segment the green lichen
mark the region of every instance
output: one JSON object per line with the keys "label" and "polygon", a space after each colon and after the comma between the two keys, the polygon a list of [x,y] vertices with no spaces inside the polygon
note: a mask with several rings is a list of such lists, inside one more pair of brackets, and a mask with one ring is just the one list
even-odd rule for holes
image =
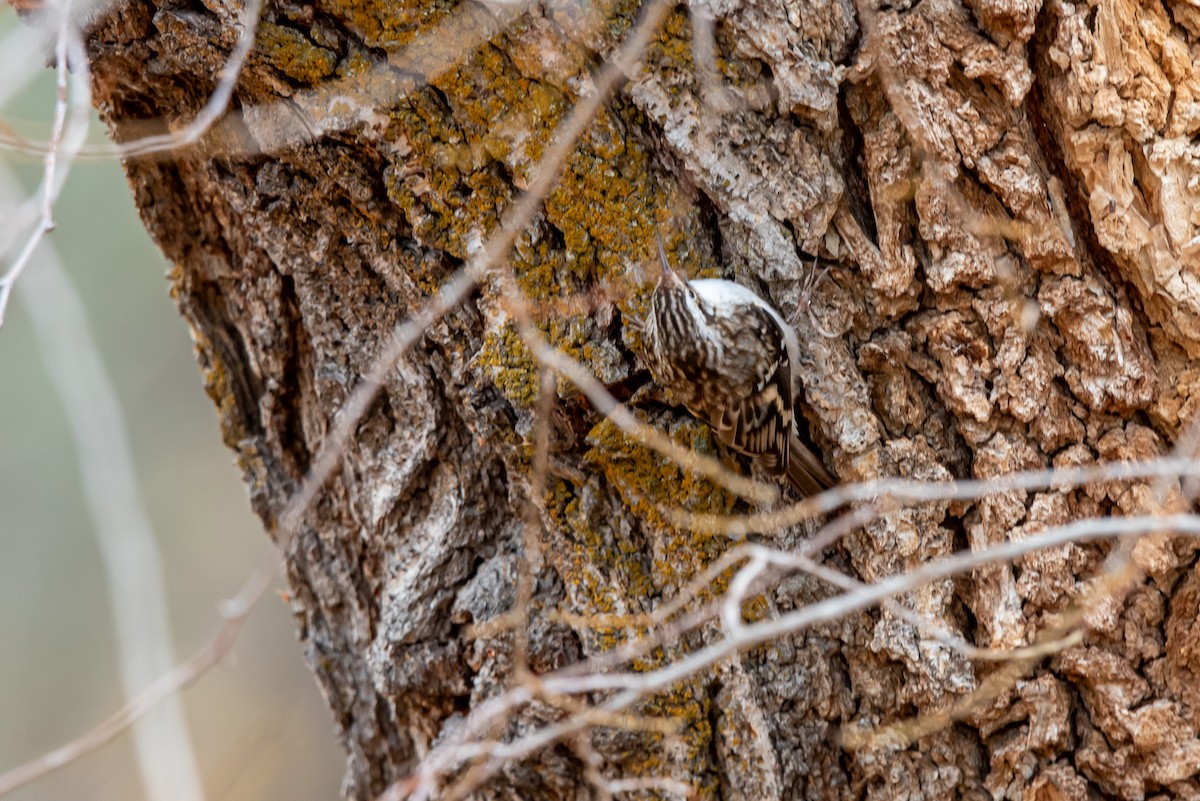
{"label": "green lichen", "polygon": [[[475,357],[475,364],[485,369],[495,385],[516,408],[526,410],[534,408],[538,401],[539,367],[528,347],[512,324],[505,323],[486,332],[482,348]],[[583,317],[573,317],[541,324],[539,328],[544,336],[559,350],[583,362],[588,369],[602,379],[617,380],[624,375],[619,353],[613,348],[596,344],[591,321]],[[558,394],[563,397],[574,393],[568,382],[559,376],[558,381]]]}
{"label": "green lichen", "polygon": [[604,16],[607,21],[607,32],[612,40],[616,41],[624,37],[631,29],[639,16],[644,4],[641,0],[596,0],[595,5],[596,11]]}
{"label": "green lichen", "polygon": [[258,28],[256,39],[256,51],[274,68],[296,81],[307,84],[313,84],[329,76],[335,71],[338,61],[337,55],[330,50],[316,45],[297,29],[263,21]]}
{"label": "green lichen", "polygon": [[437,252],[421,251],[412,258],[405,259],[404,270],[408,276],[413,282],[427,297],[431,297],[441,290],[451,271],[443,258]]}
{"label": "green lichen", "polygon": [[517,238],[509,261],[520,287],[526,296],[537,301],[553,298],[560,294],[563,289],[569,289],[571,284],[563,282],[566,275],[565,264],[567,257],[551,238],[539,236],[523,235]]}
{"label": "green lichen", "polygon": [[[545,509],[556,530],[565,535],[547,555],[567,587],[569,602],[576,613],[590,615],[621,615],[648,611],[649,590],[653,587],[641,551],[624,540],[619,529],[589,514],[577,493],[579,489],[563,479],[552,479],[545,497]],[[599,621],[579,628],[578,634],[589,652],[607,651],[647,632],[643,626],[624,625],[621,621]]]}
{"label": "green lichen", "polygon": [[[572,99],[553,86],[527,77],[519,71],[505,52],[498,47],[488,44],[478,49],[472,58],[437,76],[433,82],[444,94],[454,111],[460,125],[472,139],[478,141],[495,160],[506,160],[523,143],[546,142],[569,109]],[[527,152],[522,151],[516,161],[528,160]]]}
{"label": "green lichen", "polygon": [[[729,543],[720,535],[675,531],[659,515],[656,502],[702,511],[723,512],[731,509],[734,500],[705,482],[687,477],[674,465],[623,434],[607,421],[598,425],[588,437],[590,449],[584,464],[602,469],[607,482],[621,491],[622,501],[658,541],[653,558],[643,542],[626,539],[619,521],[599,510],[588,513],[577,488],[563,479],[555,480],[547,493],[545,507],[554,528],[566,535],[549,556],[569,589],[568,596],[582,614],[634,613],[648,611],[663,580],[682,583],[723,551]],[[698,675],[680,682],[646,699],[633,710],[634,714],[664,719],[677,725],[676,744],[668,748],[662,735],[648,734],[628,740],[629,748],[605,754],[631,776],[663,776],[683,767],[691,775],[705,777],[698,788],[698,798],[717,798],[718,785],[711,757],[712,728],[709,721],[711,700],[707,690],[708,676]],[[607,651],[647,632],[643,627],[600,622],[577,629],[588,652]],[[630,664],[632,670],[651,672],[683,657],[700,642],[687,636],[653,650]],[[710,430],[692,421],[682,421],[669,431],[677,442],[709,453],[713,448]],[[729,577],[727,572],[697,599],[702,604],[712,592],[723,592]],[[767,608],[760,598],[747,606],[759,617]]]}
{"label": "green lichen", "polygon": [[[609,384],[620,380],[627,375],[627,366],[621,353],[607,341],[597,335],[596,326],[592,318],[584,313],[548,319],[542,326],[548,339],[555,348],[583,364],[591,374],[604,383]],[[560,396],[571,392],[568,383],[560,383]]]}
{"label": "green lichen", "polygon": [[[660,544],[655,550],[653,569],[659,585],[683,586],[696,573],[722,554],[729,546],[728,536],[719,533],[678,529],[663,515],[663,509],[676,509],[699,513],[727,514],[732,511],[735,498],[706,479],[685,471],[671,460],[628,436],[609,420],[604,420],[592,429],[587,438],[590,449],[585,456],[585,462],[599,469],[612,487],[616,489],[625,505],[642,521],[657,532]],[[678,444],[701,453],[716,455],[711,429],[689,418],[682,418],[674,421],[667,431]],[[731,469],[738,470],[737,464],[730,464]]]}
{"label": "green lichen", "polygon": [[227,367],[210,341],[201,330],[193,326],[191,331],[203,373],[204,390],[216,407],[217,411],[222,440],[228,447],[235,449],[247,433],[230,382],[230,374]]}
{"label": "green lichen", "polygon": [[[574,486],[557,479],[547,493],[545,507],[556,529],[568,535],[561,546],[548,555],[570,590],[568,595],[580,604],[579,612],[593,615],[645,612],[654,593],[655,570],[647,565],[644,547],[623,538],[619,524],[596,513],[588,514]],[[711,775],[709,757],[712,733],[708,718],[710,700],[706,691],[707,677],[697,676],[680,682],[646,699],[632,711],[637,715],[666,719],[679,727],[676,735],[686,747],[669,753],[661,735],[647,734],[630,742],[630,749],[605,754],[620,763],[624,772],[634,776],[660,776],[672,773],[666,760],[683,760],[692,775]],[[610,624],[603,621],[581,627],[578,633],[588,652],[611,650],[647,632],[642,626]],[[633,660],[632,670],[652,671],[686,655],[692,642],[688,636]],[[704,785],[700,798],[714,797],[715,786]]]}
{"label": "green lichen", "polygon": [[[662,514],[665,508],[705,514],[728,515],[734,511],[736,499],[707,480],[684,471],[671,460],[626,435],[606,419],[591,430],[587,439],[590,448],[584,462],[598,468],[619,494],[623,503],[646,525],[653,528],[658,543],[651,566],[656,586],[683,587],[698,573],[723,554],[731,546],[728,537],[722,533],[676,527]],[[691,418],[680,418],[666,428],[673,440],[684,447],[713,456],[717,455],[712,430]],[[724,593],[738,567],[734,566],[718,575],[697,593],[700,602],[718,597]],[[742,607],[745,622],[760,620],[768,613],[767,604],[761,596],[751,596]],[[739,471],[739,465],[730,459],[725,464],[733,471]]]}
{"label": "green lichen", "polygon": [[458,114],[446,108],[444,98],[425,90],[411,94],[393,110],[391,136],[402,141],[408,153],[402,161],[394,161],[385,171],[384,177],[389,199],[402,211],[412,227],[415,238],[429,246],[440,248],[460,258],[466,258],[465,244],[479,233],[494,230],[504,206],[511,200],[513,189],[501,165],[490,156],[481,139],[473,136]]}
{"label": "green lichen", "polygon": [[664,89],[670,98],[678,99],[685,95],[700,97],[707,89],[699,85],[700,76],[710,71],[714,79],[743,89],[760,91],[763,97],[768,97],[772,80],[769,70],[761,59],[742,58],[729,52],[727,48],[717,47],[710,64],[703,70],[695,61],[696,52],[692,35],[692,19],[680,9],[667,16],[656,38],[650,42],[642,59],[655,73],[670,77],[664,83]]}

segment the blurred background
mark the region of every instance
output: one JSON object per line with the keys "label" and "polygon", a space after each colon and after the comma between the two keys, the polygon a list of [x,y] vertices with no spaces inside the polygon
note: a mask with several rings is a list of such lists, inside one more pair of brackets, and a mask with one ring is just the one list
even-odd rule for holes
{"label": "blurred background", "polygon": [[[122,405],[141,488],[162,556],[177,661],[188,657],[209,640],[219,624],[218,605],[237,591],[270,544],[252,513],[231,452],[221,444],[215,410],[204,393],[187,328],[168,296],[167,264],[139,222],[118,162],[75,163],[55,212],[57,228],[50,236],[84,303],[91,332]],[[0,774],[78,737],[124,702],[105,573],[84,496],[70,427],[47,370],[17,282],[0,336]],[[337,798],[344,760],[327,709],[305,665],[287,603],[271,592],[254,609],[230,657],[181,694],[209,801]],[[128,733],[108,746],[7,797],[16,801],[51,799],[135,799],[144,797]],[[0,111],[4,127],[34,139],[48,138],[55,96],[54,73],[38,62],[36,81]],[[0,149],[0,158],[20,177],[22,198],[32,196],[42,175],[38,158]],[[11,8],[0,4],[0,44],[20,27]],[[104,141],[104,127],[95,119],[89,141]]]}

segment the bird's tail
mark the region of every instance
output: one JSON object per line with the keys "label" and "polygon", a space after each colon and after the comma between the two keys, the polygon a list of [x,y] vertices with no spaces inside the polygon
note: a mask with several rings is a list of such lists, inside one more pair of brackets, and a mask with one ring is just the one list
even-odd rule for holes
{"label": "bird's tail", "polygon": [[793,431],[789,445],[787,472],[788,479],[796,489],[806,497],[815,495],[834,486],[837,482],[817,455],[812,452]]}

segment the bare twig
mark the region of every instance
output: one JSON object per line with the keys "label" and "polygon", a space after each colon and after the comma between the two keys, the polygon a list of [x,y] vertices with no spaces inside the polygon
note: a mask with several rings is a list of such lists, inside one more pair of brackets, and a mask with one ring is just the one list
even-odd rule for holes
{"label": "bare twig", "polygon": [[[906,607],[900,602],[890,600],[883,602],[883,607],[899,618],[909,623],[923,635],[935,640],[973,660],[982,661],[1016,661],[1038,659],[1075,645],[1082,640],[1083,632],[1076,630],[1054,639],[1025,647],[1008,649],[984,648],[973,645],[957,634]],[[809,560],[796,563],[806,572],[842,590],[858,590],[867,585],[841,572]]]}
{"label": "bare twig", "polygon": [[[550,345],[534,324],[536,313],[503,264],[517,235],[527,227],[577,140],[616,85],[636,69],[637,59],[669,7],[667,0],[650,0],[639,24],[613,60],[595,78],[595,92],[577,105],[534,172],[529,191],[512,204],[498,228],[433,300],[395,329],[344,406],[335,415],[301,488],[276,515],[276,543],[285,552],[302,527],[304,515],[339,464],[356,427],[397,362],[436,321],[465,300],[481,281],[494,277],[521,336],[539,363],[542,392],[536,418],[536,444],[525,533],[525,559],[508,625],[516,630],[516,685],[497,698],[477,706],[460,730],[433,749],[414,775],[389,789],[384,798],[431,797],[452,769],[474,763],[446,797],[456,798],[473,791],[510,761],[524,758],[552,743],[570,740],[586,759],[589,779],[601,794],[654,790],[688,793],[688,785],[669,778],[605,779],[582,733],[595,726],[651,727],[655,724],[624,712],[633,704],[746,648],[881,603],[925,633],[973,658],[1025,663],[1079,639],[1078,615],[1043,635],[1035,645],[1010,651],[977,648],[891,600],[923,584],[1044,548],[1110,536],[1137,537],[1164,532],[1200,535],[1200,519],[1190,515],[1078,521],[975,553],[957,554],[870,586],[818,564],[810,557],[846,533],[905,503],[977,498],[992,493],[1148,477],[1200,476],[1196,461],[1180,458],[1021,474],[994,480],[937,484],[892,480],[842,487],[776,512],[728,518],[667,510],[672,521],[738,536],[792,525],[855,502],[863,504],[828,525],[798,554],[747,544],[736,547],[706,569],[652,616],[630,616],[629,626],[654,628],[626,646],[545,677],[532,676],[527,666],[527,627],[540,554],[536,512],[544,491],[553,372],[574,382],[600,411],[627,434],[681,464],[746,497],[766,502],[777,497],[774,488],[739,476],[714,459],[691,452],[640,421],[616,401],[583,365]],[[0,777],[0,794],[108,741],[154,704],[192,681],[227,652],[247,612],[275,578],[279,558],[275,554],[227,606],[228,617],[206,648],[151,685],[102,725],[68,746]],[[743,601],[771,574],[801,569],[844,590],[843,594],[770,620],[747,624],[742,618]],[[203,112],[181,133],[127,143],[123,154],[142,154],[193,143],[223,114],[250,47],[261,0],[250,0],[238,46]],[[653,671],[603,673],[718,615],[723,624],[725,639]],[[56,132],[48,149],[38,232],[27,246],[29,252],[53,225],[51,188],[61,184],[60,159],[67,53],[60,54],[60,106],[56,108]],[[544,700],[568,712],[565,719],[506,744],[495,740],[508,714],[533,700]],[[1141,575],[1129,560],[1111,565],[1106,584],[1088,597],[1112,597]],[[690,614],[675,617],[704,594],[705,582],[733,569],[727,593]],[[0,284],[0,314],[11,286],[29,256],[24,252]],[[698,49],[711,51],[711,20],[702,21],[696,35]],[[599,704],[574,699],[592,692],[616,693]]]}
{"label": "bare twig", "polygon": [[[22,248],[0,278],[0,325],[2,325],[7,304],[13,288],[43,237],[54,228],[53,207],[64,183],[71,162],[86,136],[90,111],[90,76],[87,70],[86,56],[78,32],[72,26],[68,7],[56,8],[60,16],[55,49],[56,60],[56,98],[50,149],[46,154],[36,214],[36,224]],[[15,227],[18,231],[35,206],[28,204],[12,216],[0,238],[0,254],[7,250],[10,233]],[[70,64],[76,65],[74,77],[70,77]]]}
{"label": "bare twig", "polygon": [[723,84],[723,79],[716,65],[715,23],[711,9],[706,3],[690,3],[693,57],[702,101],[706,112],[718,115],[726,113],[744,105],[727,90]]}
{"label": "bare twig", "polygon": [[[1053,625],[1039,632],[1030,647],[1012,650],[1008,663],[988,676],[980,686],[948,707],[895,722],[875,730],[843,729],[843,742],[850,747],[906,744],[980,709],[1008,690],[1040,659],[1081,641],[1088,614],[1094,609],[1122,601],[1145,576],[1145,568],[1132,556],[1138,535],[1126,534],[1106,562],[1105,570],[1085,585],[1084,589]],[[1158,474],[1155,478],[1153,495],[1144,511],[1160,515],[1180,482],[1170,474]],[[1194,462],[1200,443],[1200,416],[1190,423],[1173,448],[1173,458]],[[1183,482],[1183,498],[1189,502],[1194,499],[1197,486],[1193,478]],[[1148,540],[1162,540],[1171,535],[1168,530],[1149,532]]]}
{"label": "bare twig", "polygon": [[[1200,536],[1200,516],[1187,514],[1164,516],[1089,519],[1051,528],[1023,540],[1004,542],[978,552],[962,552],[921,566],[911,571],[808,606],[777,618],[743,626],[737,638],[727,638],[666,667],[634,674],[615,674],[574,677],[560,685],[553,677],[543,677],[543,685],[551,692],[587,692],[640,689],[644,691],[661,689],[738,650],[756,646],[776,637],[839,618],[931,582],[1056,546],[1105,538],[1148,534],[1160,531],[1189,536]],[[770,556],[781,564],[793,564],[800,570],[805,566],[804,558],[774,550]]]}
{"label": "bare twig", "polygon": [[[181,129],[165,134],[151,135],[123,143],[111,143],[79,147],[78,156],[83,159],[103,159],[122,158],[176,150],[193,144],[201,139],[225,114],[244,65],[254,46],[263,0],[247,0],[239,19],[240,30],[236,44],[220,72],[215,86],[206,103],[192,120]],[[0,146],[20,152],[44,155],[56,150],[54,140],[39,142],[7,134],[0,134]]]}
{"label": "bare twig", "polygon": [[[1185,477],[1200,476],[1200,461],[1181,457],[1167,457],[1140,462],[1113,462],[1078,468],[1060,468],[1012,473],[983,480],[958,480],[943,482],[930,482],[902,479],[886,479],[838,486],[821,494],[772,512],[730,516],[693,513],[685,510],[663,508],[661,512],[677,525],[735,536],[774,531],[826,514],[846,504],[865,501],[875,503],[879,514],[894,507],[897,502],[927,502],[953,500],[970,500],[1014,490],[1063,489],[1090,483],[1160,477]],[[830,545],[833,541],[823,540],[822,546]]]}
{"label": "bare twig", "polygon": [[669,793],[686,799],[693,797],[694,792],[692,786],[679,780],[667,777],[648,777],[605,780],[601,776],[602,787],[613,796],[628,793],[643,793],[656,791]]}
{"label": "bare twig", "polygon": [[570,380],[583,392],[595,409],[631,437],[661,454],[683,469],[704,476],[734,493],[759,502],[770,502],[779,496],[778,488],[741,475],[727,467],[720,460],[683,447],[657,429],[641,422],[609,393],[602,383],[583,365],[560,350],[553,347],[527,318],[518,323],[518,331],[537,360]]}
{"label": "bare twig", "polygon": [[[600,709],[618,713],[644,697],[663,690],[735,653],[817,624],[828,622],[910,591],[926,583],[996,563],[1009,561],[1034,551],[1107,537],[1142,535],[1159,531],[1200,537],[1200,515],[1177,515],[1083,520],[1045,530],[1024,540],[1001,543],[985,550],[956,554],[872,585],[862,585],[843,594],[766,621],[734,627],[736,633],[668,665],[645,672],[600,674],[595,660],[539,678],[539,686],[543,691],[565,695],[617,691]],[[420,773],[438,775],[477,751],[469,744],[471,735],[495,715],[507,714],[530,699],[530,687],[520,686],[478,707],[455,737],[438,746],[423,760]],[[515,761],[524,758],[553,743],[575,736],[589,725],[584,719],[572,718],[551,725],[508,744],[487,747],[490,758]],[[738,546],[739,557],[803,569],[813,566],[808,558],[747,544]]]}
{"label": "bare twig", "polygon": [[[528,10],[531,4],[525,0],[463,4],[401,50],[363,72],[324,82],[316,88],[295,92],[286,100],[248,107],[227,113],[227,107],[246,61],[253,48],[263,0],[249,0],[241,15],[239,38],[205,106],[184,128],[168,133],[143,136],[124,142],[82,146],[79,155],[83,160],[123,158],[173,152],[196,143],[225,118],[269,135],[254,148],[239,155],[257,155],[319,138],[376,117],[374,101],[394,103],[452,67]],[[0,147],[41,156],[50,149],[49,143],[31,140],[0,131]],[[138,121],[137,128],[163,125],[163,119]],[[398,72],[406,77],[398,84],[395,78]],[[124,130],[136,130],[131,122]]]}
{"label": "bare twig", "polygon": [[128,157],[181,148],[198,141],[225,113],[247,58],[254,47],[263,0],[246,0],[239,23],[241,28],[237,42],[219,76],[216,86],[205,105],[192,121],[180,130],[166,134],[147,137],[113,148],[113,155]]}
{"label": "bare twig", "polygon": [[[0,108],[4,108],[12,98],[25,88],[41,71],[39,58],[41,45],[37,37],[29,35],[29,31],[18,27],[13,29],[0,43],[0,73],[6,77],[0,84]],[[49,141],[44,146],[42,156],[49,148]],[[36,64],[38,68],[30,68]]]}
{"label": "bare twig", "polygon": [[222,624],[213,638],[200,650],[146,687],[110,716],[84,735],[56,749],[0,775],[0,796],[32,782],[64,766],[112,741],[137,721],[154,709],[165,699],[175,695],[182,689],[190,685],[223,659],[232,647],[245,621],[244,615],[239,617],[229,617]]}

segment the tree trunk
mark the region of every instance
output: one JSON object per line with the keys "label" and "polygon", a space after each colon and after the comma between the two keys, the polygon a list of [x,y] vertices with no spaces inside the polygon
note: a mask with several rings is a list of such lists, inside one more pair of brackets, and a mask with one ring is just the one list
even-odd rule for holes
{"label": "tree trunk", "polygon": [[[1200,293],[1197,264],[1200,193],[1200,14],[1187,3],[1057,0],[1038,3],[938,0],[880,8],[847,0],[696,2],[670,10],[637,71],[598,113],[507,262],[552,344],[584,362],[606,385],[637,383],[638,320],[651,290],[655,231],[687,274],[729,276],[767,296],[798,329],[808,434],[842,481],[969,478],[1164,455],[1194,412],[1200,385]],[[495,229],[563,121],[637,20],[638,2],[520,6],[323,2],[266,7],[230,113],[195,147],[126,163],[145,224],[174,264],[170,280],[255,508],[272,534],[335,416],[396,325],[416,312]],[[956,722],[930,728],[914,742],[851,749],[838,734],[946,711],[1003,669],[964,657],[885,608],[850,614],[743,651],[640,701],[633,711],[675,720],[676,735],[606,724],[507,764],[476,791],[479,798],[587,798],[597,778],[674,777],[704,799],[1131,798],[1200,796],[1200,652],[1191,639],[1200,593],[1190,542],[1145,540],[1132,553],[1147,577],[1088,613],[1085,638],[1031,665]],[[346,797],[369,799],[409,773],[483,703],[512,684],[518,637],[494,625],[519,595],[539,369],[515,331],[493,280],[430,329],[389,378],[285,554],[299,632],[349,755]],[[528,666],[542,674],[611,650],[635,631],[588,615],[651,613],[734,544],[729,537],[671,525],[660,506],[727,513],[748,507],[618,431],[562,380],[557,382],[547,490],[539,495],[541,556],[528,616]],[[96,102],[118,142],[191,119],[206,102],[237,40],[237,6],[130,1],[107,10],[88,30]],[[825,562],[871,583],[964,549],[980,549],[1076,519],[1153,511],[1156,485],[1143,481],[1024,491],[896,508],[825,550]],[[1113,547],[1094,541],[1065,545],[910,591],[903,604],[981,647],[1011,648],[1034,642],[1080,603]],[[835,594],[818,580],[795,574],[752,595],[747,619],[769,619]],[[718,452],[701,423],[639,393],[635,413],[690,446]],[[494,735],[512,741],[568,714],[543,700],[516,708]],[[713,621],[636,662],[647,672],[722,638]],[[804,533],[795,527],[763,538],[776,548],[793,548]]]}

